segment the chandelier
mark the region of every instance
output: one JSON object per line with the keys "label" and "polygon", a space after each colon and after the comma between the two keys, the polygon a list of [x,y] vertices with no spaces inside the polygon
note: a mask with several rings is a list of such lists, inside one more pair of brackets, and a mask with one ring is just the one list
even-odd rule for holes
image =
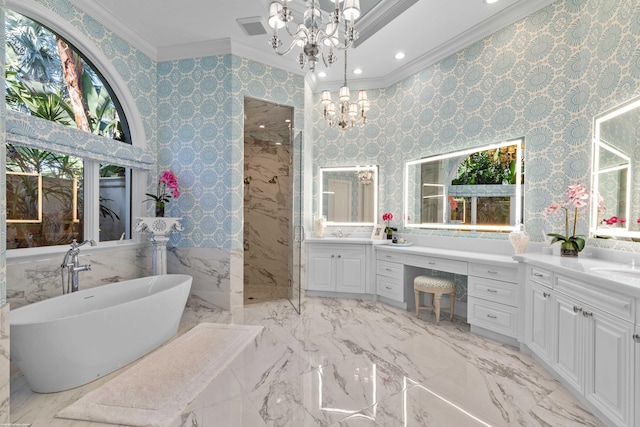
{"label": "chandelier", "polygon": [[330,127],[334,127],[336,124],[344,130],[349,126],[354,127],[359,120],[362,119],[362,125],[366,124],[367,120],[367,112],[370,108],[370,104],[366,90],[359,90],[356,102],[351,102],[350,90],[347,84],[347,52],[345,49],[344,54],[344,83],[340,90],[337,105],[332,100],[330,91],[326,90],[322,91],[321,96],[321,103],[323,107],[323,114],[326,121]]}
{"label": "chandelier", "polygon": [[[326,67],[330,67],[337,59],[334,53],[334,49],[348,49],[358,37],[354,27],[354,21],[360,17],[360,0],[334,0],[335,8],[331,14],[320,10],[319,0],[306,0],[306,10],[303,16],[303,23],[296,25],[292,23],[294,15],[289,6],[290,0],[273,0],[269,6],[268,24],[274,31],[271,41],[271,46],[278,55],[286,55],[296,46],[302,48],[297,61],[303,69],[308,63],[309,69],[313,72],[320,57]],[[283,43],[277,31],[284,28],[292,40],[284,51],[279,50]],[[339,26],[341,22],[345,22],[344,45],[340,41]],[[323,51],[323,45],[330,49],[326,55]],[[341,11],[339,3],[344,3]]]}
{"label": "chandelier", "polygon": [[374,174],[373,170],[369,169],[365,169],[367,170],[362,170],[356,171],[356,175],[359,182],[364,185],[369,185],[373,183],[374,181]]}

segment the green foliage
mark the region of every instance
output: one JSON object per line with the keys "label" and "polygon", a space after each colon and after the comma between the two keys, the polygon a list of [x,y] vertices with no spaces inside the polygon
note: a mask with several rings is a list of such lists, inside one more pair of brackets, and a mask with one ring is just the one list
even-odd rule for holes
{"label": "green foliage", "polygon": [[516,166],[515,161],[508,163],[506,167],[503,167],[499,160],[500,153],[496,149],[492,154],[487,151],[475,152],[463,160],[460,164],[457,171],[457,177],[451,181],[453,185],[471,185],[494,184],[515,184],[515,178]]}
{"label": "green foliage", "polygon": [[548,233],[547,235],[554,238],[552,239],[551,244],[555,243],[560,241],[571,246],[575,250],[579,252],[583,250],[585,246],[585,236],[581,235],[576,235],[568,237],[560,234],[554,233]]}
{"label": "green foliage", "polygon": [[[8,108],[26,113],[67,126],[76,127],[73,108],[69,100],[56,43],[58,36],[40,24],[14,12],[7,11],[5,22],[7,35],[6,44],[6,100]],[[95,134],[121,140],[123,133],[116,109],[109,93],[90,66],[83,59],[82,91],[85,109],[91,132]]]}

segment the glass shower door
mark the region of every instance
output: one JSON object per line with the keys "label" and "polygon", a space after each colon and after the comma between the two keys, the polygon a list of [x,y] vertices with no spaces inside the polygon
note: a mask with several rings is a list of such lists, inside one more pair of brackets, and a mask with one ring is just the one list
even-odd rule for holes
{"label": "glass shower door", "polygon": [[303,139],[301,131],[297,132],[293,131],[292,149],[293,185],[292,198],[293,196],[292,211],[292,244],[290,268],[291,273],[291,277],[289,281],[289,288],[288,297],[295,310],[300,314],[301,306],[302,266],[302,258],[304,237],[303,216]]}

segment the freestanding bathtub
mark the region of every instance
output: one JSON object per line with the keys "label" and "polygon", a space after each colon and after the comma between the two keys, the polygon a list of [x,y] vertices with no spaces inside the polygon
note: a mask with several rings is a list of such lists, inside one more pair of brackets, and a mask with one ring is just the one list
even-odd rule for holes
{"label": "freestanding bathtub", "polygon": [[191,288],[192,277],[185,275],[160,275],[119,282],[56,297],[10,311],[10,347],[12,359],[17,363],[33,391],[40,393],[58,392],[85,384],[112,372],[152,351],[175,335]]}

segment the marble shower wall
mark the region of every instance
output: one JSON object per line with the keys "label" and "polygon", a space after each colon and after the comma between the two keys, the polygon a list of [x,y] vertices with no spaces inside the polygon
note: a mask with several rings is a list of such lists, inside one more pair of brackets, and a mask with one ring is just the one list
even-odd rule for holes
{"label": "marble shower wall", "polygon": [[231,281],[230,262],[232,252],[228,249],[167,247],[167,271],[171,274],[186,274],[193,277],[191,296],[199,299],[200,303],[209,307],[230,310],[230,285]]}
{"label": "marble shower wall", "polygon": [[245,160],[244,209],[244,285],[278,287],[277,294],[286,296],[288,287],[291,214],[291,182],[289,162],[291,154],[289,144],[282,145],[245,138],[244,155]]}

